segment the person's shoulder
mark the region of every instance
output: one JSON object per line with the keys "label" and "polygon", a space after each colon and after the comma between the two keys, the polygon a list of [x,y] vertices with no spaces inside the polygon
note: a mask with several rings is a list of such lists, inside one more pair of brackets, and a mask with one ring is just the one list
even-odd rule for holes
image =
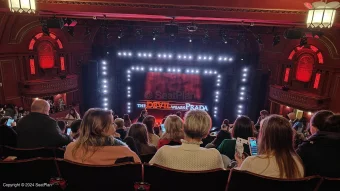
{"label": "person's shoulder", "polygon": [[113,146],[127,146],[126,143],[125,143],[122,141],[118,139],[114,138],[113,142]]}

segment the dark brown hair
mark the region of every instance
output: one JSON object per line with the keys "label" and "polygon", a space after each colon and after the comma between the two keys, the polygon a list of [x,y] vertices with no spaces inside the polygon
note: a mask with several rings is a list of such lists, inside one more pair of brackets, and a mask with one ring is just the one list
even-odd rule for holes
{"label": "dark brown hair", "polygon": [[148,142],[148,137],[146,127],[144,124],[140,123],[136,123],[132,125],[131,126],[129,130],[128,135],[128,136],[133,138],[136,144],[138,150],[141,151],[141,144],[145,144],[147,145],[149,141]]}
{"label": "dark brown hair", "polygon": [[145,117],[143,121],[143,124],[145,124],[147,128],[147,131],[150,133],[154,134],[154,130],[153,130],[155,123],[155,117],[151,115],[149,115]]}
{"label": "dark brown hair", "polygon": [[326,119],[334,113],[328,110],[321,110],[315,113],[314,114],[311,118],[310,121],[311,125],[317,128],[318,130],[323,131],[323,128],[325,124]]}
{"label": "dark brown hair", "polygon": [[340,133],[340,115],[338,114],[330,116],[326,119],[326,120],[325,124],[323,128],[323,131],[331,132]]}
{"label": "dark brown hair", "polygon": [[241,116],[237,118],[232,129],[232,135],[235,139],[236,138],[240,137],[238,138],[248,139],[248,137],[253,137],[254,135],[254,131],[252,123],[249,117],[245,116]]}
{"label": "dark brown hair", "polygon": [[265,118],[262,123],[259,134],[258,146],[259,154],[268,156],[275,156],[276,162],[279,168],[280,174],[280,179],[285,177],[289,179],[298,178],[302,178],[303,174],[300,173],[297,162],[294,159],[295,156],[302,165],[302,161],[296,153],[293,147],[294,133],[290,123],[287,119],[278,115],[272,115]]}

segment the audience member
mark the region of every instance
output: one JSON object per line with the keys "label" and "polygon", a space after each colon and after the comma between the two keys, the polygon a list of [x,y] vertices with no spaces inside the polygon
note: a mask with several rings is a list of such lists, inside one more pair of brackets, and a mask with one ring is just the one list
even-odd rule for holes
{"label": "audience member", "polygon": [[126,137],[124,140],[124,141],[133,152],[134,152],[139,156],[140,154],[137,148],[135,140],[131,137],[127,136]]}
{"label": "audience member", "polygon": [[123,140],[126,136],[127,133],[125,128],[124,125],[124,120],[120,118],[118,118],[114,120],[114,122],[116,125],[116,133],[120,134],[120,138]]}
{"label": "audience member", "polygon": [[293,127],[297,132],[298,133],[303,133],[307,128],[307,119],[305,117],[301,117],[298,121],[298,122],[295,123]]}
{"label": "audience member", "polygon": [[177,111],[176,114],[178,117],[182,118],[182,114],[181,111]]}
{"label": "audience member", "polygon": [[258,119],[257,123],[255,125],[256,130],[259,131],[260,125],[261,120],[262,120],[268,116],[269,116],[269,112],[267,110],[263,110],[261,111],[260,112],[260,117]]}
{"label": "audience member", "polygon": [[129,114],[124,114],[123,118],[124,120],[124,125],[127,129],[128,128],[131,126],[131,122]]}
{"label": "audience member", "polygon": [[[237,138],[241,138],[247,140],[248,140],[249,137],[253,137],[254,135],[254,131],[252,123],[249,117],[245,116],[241,116],[236,119],[234,126],[232,130],[232,135],[233,139],[226,139],[222,141],[218,148],[221,154],[225,155],[231,159],[232,160],[234,159],[236,140]],[[249,155],[250,155],[249,146],[245,144],[244,145],[244,152]]]}
{"label": "audience member", "polygon": [[114,115],[113,118],[114,120],[120,117],[118,115]]}
{"label": "audience member", "polygon": [[244,170],[265,176],[273,177],[278,178],[286,178],[291,179],[304,177],[304,168],[301,160],[293,148],[293,140],[294,134],[290,124],[288,120],[283,117],[276,115],[272,115],[262,120],[261,125],[258,142],[258,156],[251,156],[247,157],[244,161],[235,153],[235,158],[240,166],[240,170]]}
{"label": "audience member", "polygon": [[183,126],[183,122],[181,118],[179,116],[175,115],[169,115],[166,119],[164,125],[166,131],[165,132],[161,138],[158,143],[158,148],[160,148],[165,145],[181,145],[181,139],[185,138],[184,137]]}
{"label": "audience member", "polygon": [[82,120],[76,120],[72,122],[70,126],[71,130],[71,135],[70,135],[73,139],[77,139],[79,136],[79,131]]}
{"label": "audience member", "polygon": [[80,116],[74,108],[71,108],[69,112],[66,116],[65,119],[68,120],[75,120],[80,119]]}
{"label": "audience member", "polygon": [[64,121],[58,120],[57,122],[58,126],[60,129],[62,134],[65,134],[66,132],[65,133],[66,129],[66,123]]}
{"label": "audience member", "polygon": [[227,139],[231,139],[232,137],[231,138],[231,133],[229,132],[230,130],[229,120],[228,119],[224,119],[222,125],[221,124],[221,129],[216,136],[216,137],[211,143],[211,144],[206,145],[206,148],[218,148],[220,144],[221,144],[223,140]]}
{"label": "audience member", "polygon": [[324,110],[316,112],[311,118],[310,121],[310,128],[312,135],[309,139],[299,146],[297,152],[301,158],[305,166],[306,176],[319,175],[329,177],[340,177],[339,173],[340,171],[340,165],[339,161],[340,155],[340,115],[334,115],[331,111]]}
{"label": "audience member", "polygon": [[296,115],[294,112],[290,112],[292,113],[287,114],[287,116],[289,120],[289,122],[290,122],[292,126],[297,122]]}
{"label": "audience member", "polygon": [[158,144],[159,138],[160,140],[159,136],[157,136],[154,132],[155,121],[155,117],[150,115],[149,115],[144,118],[143,122],[147,128],[148,133],[148,137],[149,143],[150,144],[154,146],[157,146]]}
{"label": "audience member", "polygon": [[48,116],[49,114],[50,107],[47,101],[40,99],[33,101],[31,108],[31,113],[24,117],[18,122],[17,129],[18,138],[17,139],[17,146],[20,148],[26,148],[49,147],[58,147],[66,145],[72,141],[71,137],[67,135],[62,134],[60,130],[56,121]]}
{"label": "audience member", "polygon": [[197,110],[192,110],[187,112],[184,118],[184,140],[182,140],[182,145],[178,146],[170,146],[166,145],[161,148],[156,152],[155,156],[151,159],[150,164],[156,164],[170,168],[175,169],[181,170],[194,171],[209,170],[219,168],[225,168],[220,153],[215,149],[211,149],[201,148],[200,145],[202,143],[202,139],[208,135],[211,128],[211,119],[209,115],[205,111]]}
{"label": "audience member", "polygon": [[133,138],[135,142],[137,149],[138,150],[140,155],[145,155],[152,154],[156,153],[157,150],[155,146],[154,145],[150,145],[148,139],[148,134],[147,129],[145,125],[141,123],[136,123],[132,125],[131,126],[128,135],[128,136]]}
{"label": "audience member", "polygon": [[12,119],[10,118],[12,117],[7,116],[0,118],[0,145],[4,145],[12,147],[16,147],[17,143],[17,135],[16,131],[11,127],[15,126],[15,122],[12,122],[9,127],[7,124],[8,120]]}
{"label": "audience member", "polygon": [[98,165],[109,165],[114,164],[116,160],[124,158],[129,158],[134,160],[134,162],[141,162],[138,156],[126,146],[126,144],[114,138],[113,135],[115,131],[114,123],[112,112],[113,111],[93,108],[86,112],[82,121],[81,126],[79,130],[79,136],[77,140],[69,144],[66,149],[64,157],[65,159],[80,163]]}
{"label": "audience member", "polygon": [[147,110],[142,110],[139,117],[137,121],[138,122],[142,123],[145,117],[148,115]]}

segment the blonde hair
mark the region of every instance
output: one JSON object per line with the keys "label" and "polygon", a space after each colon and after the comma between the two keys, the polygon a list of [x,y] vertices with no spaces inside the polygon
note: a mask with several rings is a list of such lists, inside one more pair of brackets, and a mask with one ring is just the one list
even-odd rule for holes
{"label": "blonde hair", "polygon": [[[75,147],[73,148],[72,153],[73,157],[76,157],[76,154],[79,149],[83,149],[81,160],[84,161],[89,158],[101,147],[105,146],[108,142],[113,144],[114,139],[112,135],[108,134],[112,129],[114,133],[115,127],[113,121],[112,110],[105,110],[97,108],[90,108],[85,114],[81,123],[79,131],[79,136],[75,143]],[[94,147],[91,150],[91,154],[90,151],[90,147]]]}
{"label": "blonde hair", "polygon": [[123,128],[124,126],[124,120],[121,118],[116,118],[114,121],[114,122],[117,126],[117,128]]}
{"label": "blonde hair", "polygon": [[164,126],[166,131],[162,138],[172,140],[177,140],[177,141],[183,138],[184,137],[183,130],[183,122],[181,118],[179,116],[175,115],[169,115],[166,119],[164,123]]}
{"label": "blonde hair", "polygon": [[211,119],[208,113],[204,111],[200,110],[191,110],[185,114],[184,121],[184,131],[187,136],[191,138],[199,138],[201,139],[208,135],[212,124]]}

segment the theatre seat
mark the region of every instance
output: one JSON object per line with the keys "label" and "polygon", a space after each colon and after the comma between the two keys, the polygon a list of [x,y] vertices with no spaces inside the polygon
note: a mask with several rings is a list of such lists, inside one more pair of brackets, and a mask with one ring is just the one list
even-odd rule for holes
{"label": "theatre seat", "polygon": [[227,190],[228,191],[252,190],[258,189],[262,191],[292,191],[296,190],[305,191],[312,191],[316,190],[321,182],[321,177],[317,176],[313,176],[299,179],[282,179],[267,177],[248,172],[232,169],[231,172],[228,183]]}
{"label": "theatre seat", "polygon": [[144,181],[150,184],[150,191],[211,191],[225,191],[226,185],[228,180],[229,172],[228,170],[220,169],[211,170],[207,171],[184,171],[171,169],[154,164],[155,165],[145,164],[144,167]]}
{"label": "theatre seat", "polygon": [[141,158],[142,163],[147,163],[153,158],[154,154],[150,154],[146,155],[140,155],[140,160]]}
{"label": "theatre seat", "polygon": [[[24,189],[29,190],[37,187],[36,183],[41,184],[50,183],[51,178],[55,178],[59,176],[54,158],[33,158],[33,159],[10,161],[0,161],[0,184],[2,189],[6,190],[7,188],[3,186],[4,183],[8,184],[15,183],[34,183],[34,187],[32,184],[25,184],[22,188],[21,184],[17,189],[22,190]],[[59,190],[61,189],[57,186],[50,187],[44,184],[42,190]]]}
{"label": "theatre seat", "polygon": [[338,189],[339,191],[340,187],[340,178],[323,178],[323,180],[320,186],[319,191],[329,191]]}
{"label": "theatre seat", "polygon": [[3,146],[2,150],[2,154],[4,157],[9,156],[16,156],[17,158],[17,160],[28,159],[40,157],[48,158],[53,157],[55,157],[55,149],[53,148],[43,148],[45,147],[37,148],[24,149],[22,148],[15,148],[7,146]]}
{"label": "theatre seat", "polygon": [[65,179],[67,183],[66,189],[73,191],[96,190],[115,190],[130,191],[134,191],[134,182],[141,182],[142,178],[142,165],[135,163],[128,163],[113,165],[89,165],[81,164],[66,160],[60,159],[56,159],[59,168],[61,173],[61,177]]}

